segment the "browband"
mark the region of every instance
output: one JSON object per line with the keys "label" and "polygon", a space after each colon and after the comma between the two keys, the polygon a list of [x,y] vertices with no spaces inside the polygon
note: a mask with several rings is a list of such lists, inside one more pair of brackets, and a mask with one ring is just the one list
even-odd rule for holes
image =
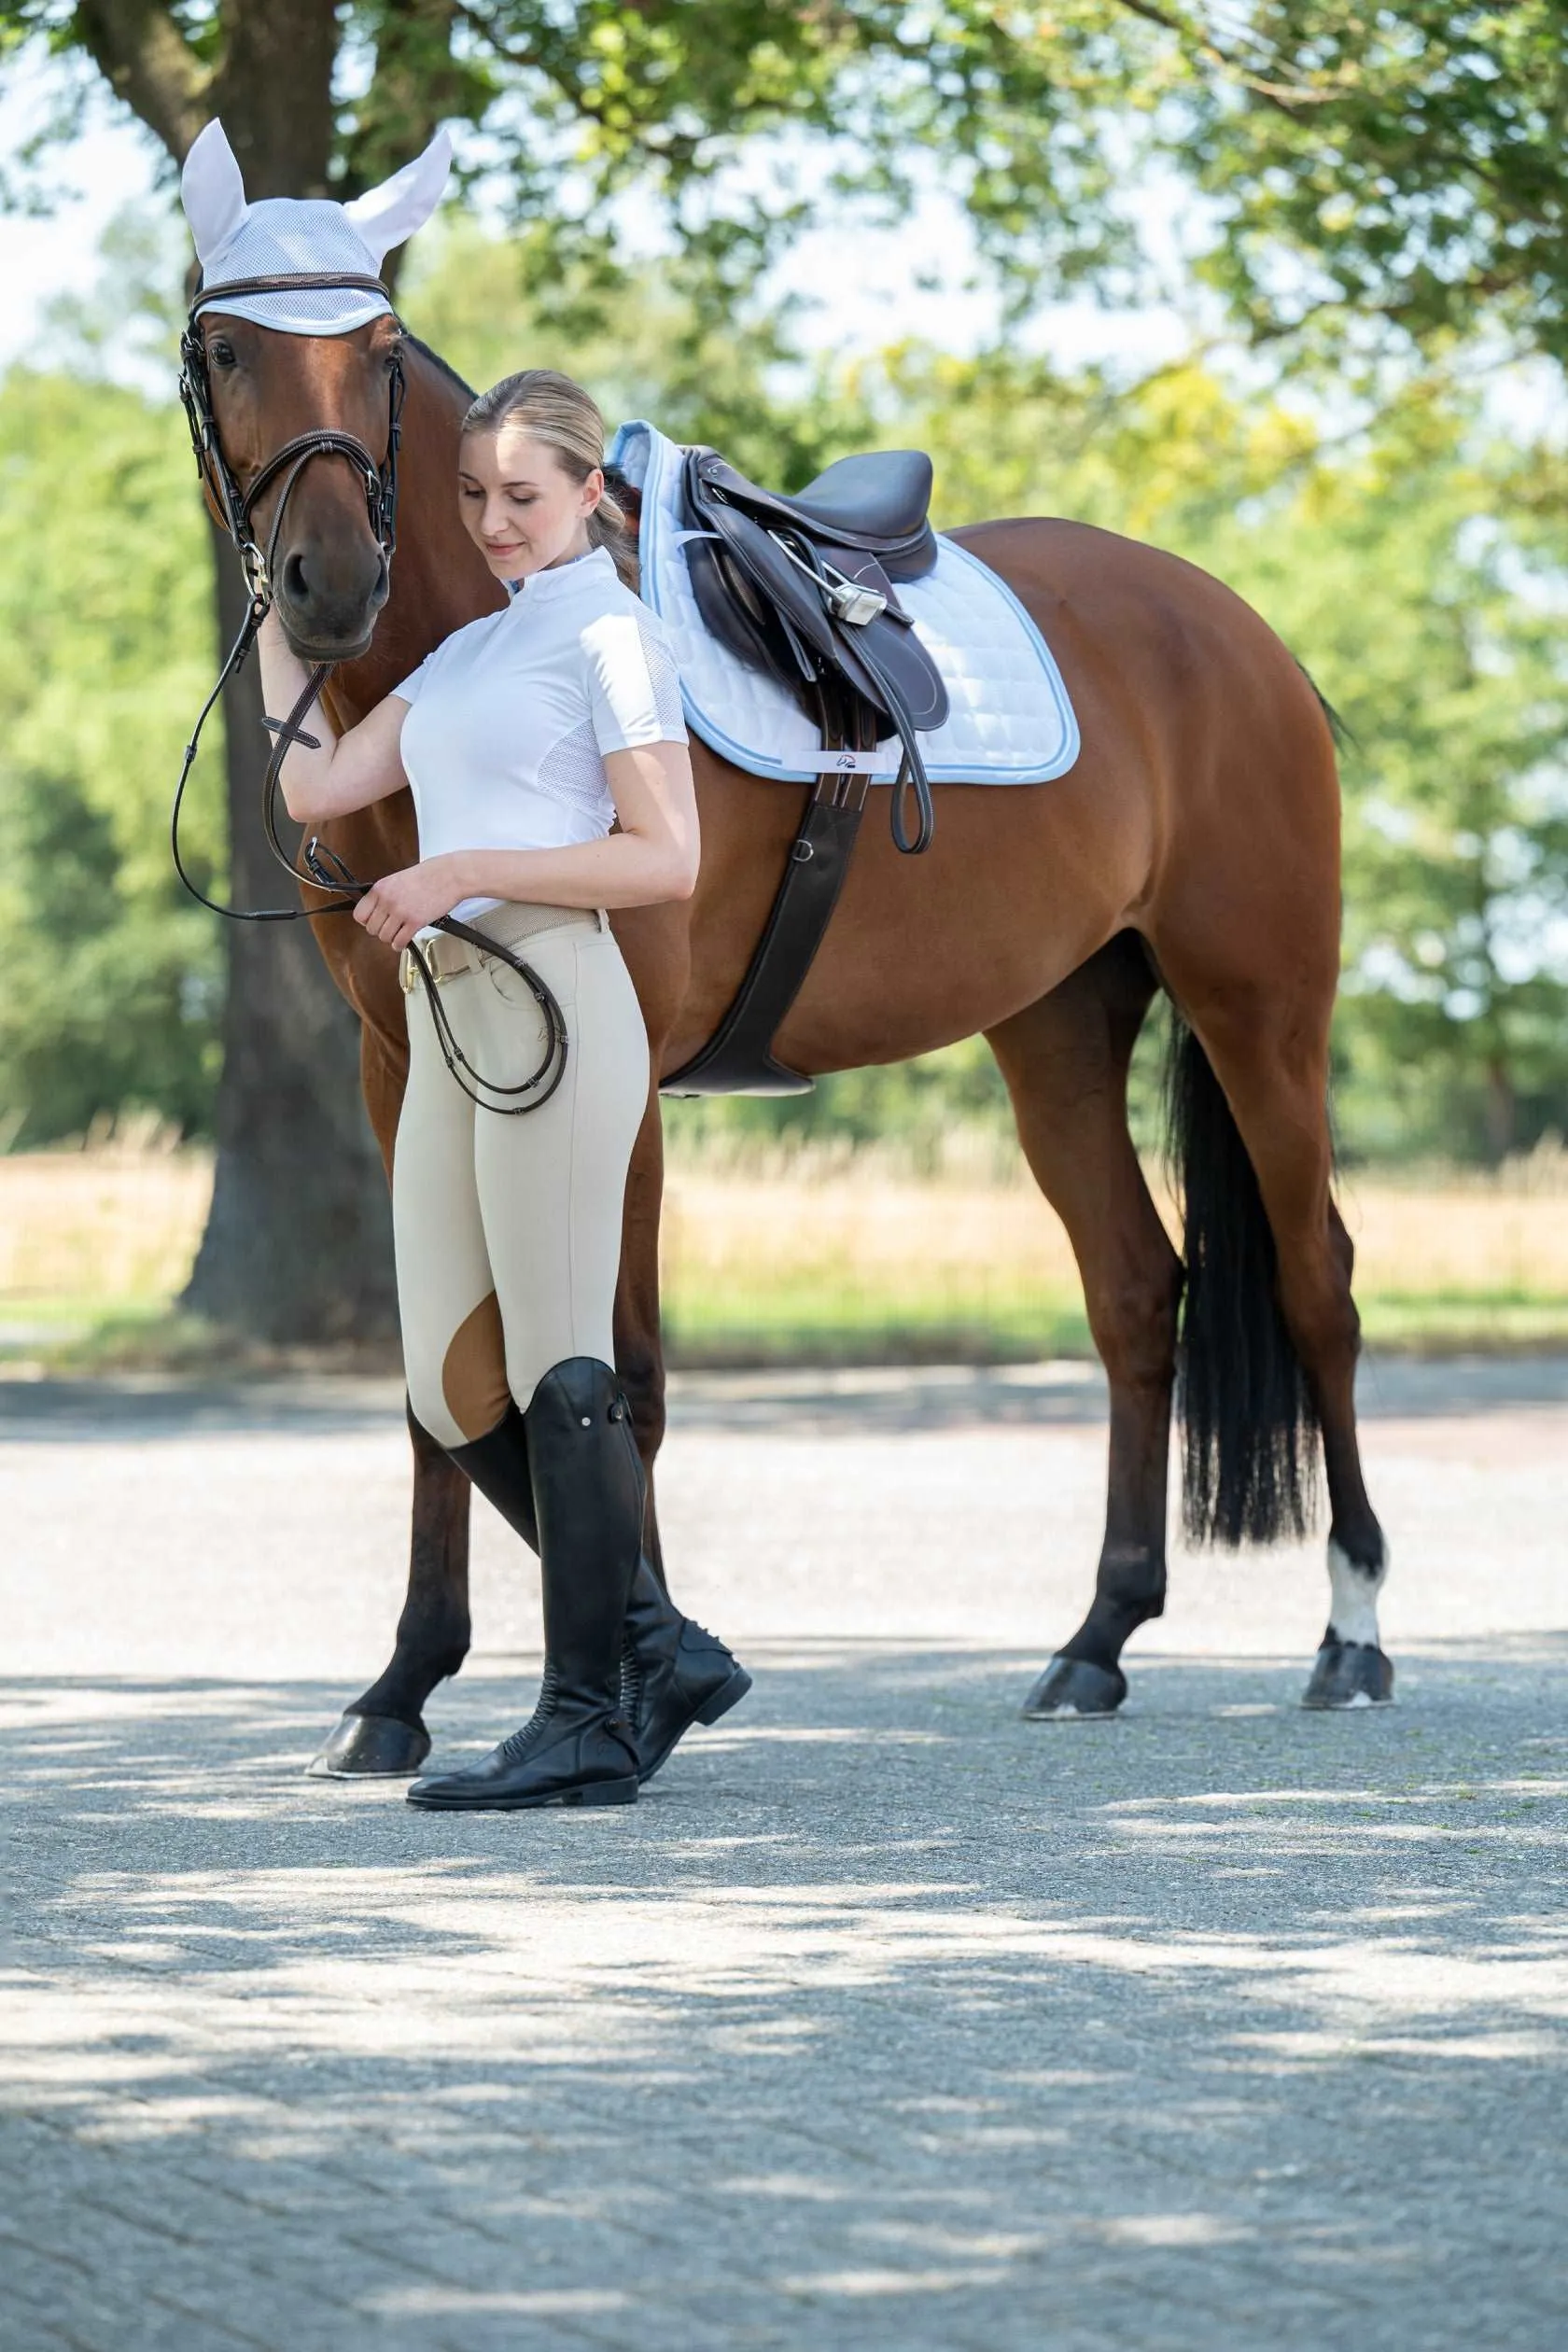
{"label": "browband", "polygon": [[380,294],[391,303],[390,290],[378,276],[328,273],[289,273],[222,281],[211,287],[200,286],[191,303],[192,314],[207,303],[224,297],[238,297],[297,290],[360,289]]}

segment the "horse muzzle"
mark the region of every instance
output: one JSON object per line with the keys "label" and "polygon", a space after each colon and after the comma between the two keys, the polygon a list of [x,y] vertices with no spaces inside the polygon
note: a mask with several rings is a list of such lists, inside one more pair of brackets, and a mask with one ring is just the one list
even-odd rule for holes
{"label": "horse muzzle", "polygon": [[377,553],[365,577],[332,578],[319,559],[313,563],[309,551],[295,548],[281,559],[272,582],[273,607],[292,651],[310,664],[347,662],[360,657],[370,649],[377,619],[389,593],[386,563]]}

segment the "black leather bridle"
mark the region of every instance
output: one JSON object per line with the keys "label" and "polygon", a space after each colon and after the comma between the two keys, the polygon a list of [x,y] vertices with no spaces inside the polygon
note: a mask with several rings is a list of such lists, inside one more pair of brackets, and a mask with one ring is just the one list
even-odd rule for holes
{"label": "black leather bridle", "polygon": [[[388,570],[395,551],[401,413],[407,385],[399,353],[390,363],[386,453],[379,461],[356,435],[324,427],[297,435],[265,459],[243,490],[227,463],[213,410],[200,311],[225,299],[309,289],[362,290],[391,296],[379,277],[339,273],[291,273],[223,281],[196,290],[181,339],[179,391],[203,489],[239,555],[248,594],[245,615],[186,747],[171,814],[171,841],[175,868],[185,889],[207,909],[233,921],[294,921],[352,911],[369,890],[329,846],[313,834],[301,846],[302,870],[279,839],[276,807],[282,764],[291,743],[319,749],[319,738],[305,733],[301,724],[336,665],[317,664],[287,720],[262,719],[274,742],[263,781],[261,820],[272,855],[300,885],[331,893],[326,905],[242,909],[216,902],[190,877],[179,846],[179,823],[184,796],[207,718],[249,655],[273,597],[273,570],[287,501],[305,467],[317,456],[343,457],[362,480],[371,528]],[[498,1085],[483,1079],[465,1057],[439,995],[435,976],[416,939],[408,948],[421,977],[443,1058],[459,1087],[479,1106],[515,1117],[543,1105],[560,1085],[568,1055],[567,1029],[559,1003],[544,980],[520,956],[450,915],[432,926],[510,966],[529,987],[545,1022],[546,1050],[538,1069],[518,1085]],[[282,477],[265,553],[255,540],[252,517],[261,495]]]}
{"label": "black leather bridle", "polygon": [[[400,418],[406,385],[400,355],[394,353],[390,368],[386,456],[379,462],[356,436],[332,428],[314,428],[288,441],[260,466],[243,492],[224,456],[212,407],[205,346],[199,327],[199,311],[219,301],[297,289],[365,290],[391,300],[386,286],[375,276],[301,273],[230,280],[198,289],[181,339],[179,387],[201,477],[240,556],[253,600],[270,601],[273,564],[289,494],[304,467],[316,455],[344,456],[363,481],[371,528],[388,566],[395,549]],[[265,558],[252,537],[252,511],[266,489],[286,471],[287,476],[275,511]]]}

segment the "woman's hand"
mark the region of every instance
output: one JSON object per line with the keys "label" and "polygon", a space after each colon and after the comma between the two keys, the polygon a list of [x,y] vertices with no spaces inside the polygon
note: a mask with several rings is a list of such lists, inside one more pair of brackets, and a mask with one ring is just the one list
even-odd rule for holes
{"label": "woman's hand", "polygon": [[[296,741],[289,744],[278,769],[284,801],[296,821],[312,828],[390,796],[408,784],[400,755],[401,728],[410,705],[401,695],[392,693],[373,707],[360,722],[340,736],[329,712],[318,699],[302,717],[304,729],[317,737],[315,749]],[[268,709],[279,718],[290,712],[310,679],[310,668],[290,650],[273,607],[263,621],[258,641],[263,695]]]}
{"label": "woman's hand", "polygon": [[354,917],[371,935],[397,952],[404,948],[420,929],[445,917],[465,895],[450,857],[436,857],[386,876],[372,884],[355,909]]}

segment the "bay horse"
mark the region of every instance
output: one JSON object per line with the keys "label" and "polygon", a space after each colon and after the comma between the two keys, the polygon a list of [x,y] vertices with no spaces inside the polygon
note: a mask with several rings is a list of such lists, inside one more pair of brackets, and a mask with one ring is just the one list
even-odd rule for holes
{"label": "bay horse", "polygon": [[[1005,581],[1050,641],[1079,717],[1083,750],[1070,772],[1041,787],[936,786],[936,841],[925,857],[899,858],[882,826],[867,825],[820,953],[776,1042],[783,1061],[808,1075],[907,1058],[981,1032],[1001,1067],[1031,1174],[1068,1228],[1110,1394],[1108,1512],[1093,1601],[1025,1702],[1029,1715],[1108,1715],[1125,1698],[1124,1644],[1164,1607],[1169,1445],[1177,1383],[1183,1416],[1185,1521],[1196,1536],[1235,1545],[1301,1532],[1315,1498],[1320,1441],[1329,1499],[1330,1619],[1305,1696],[1313,1707],[1381,1702],[1393,1689],[1376,1617],[1387,1551],[1362,1477],[1353,1393],[1359,1337],[1350,1239],[1334,1202],[1326,1087],[1339,954],[1339,797],[1331,716],[1302,668],[1259,616],[1220,582],[1173,555],[1069,520],[982,522],[952,536]],[[315,461],[293,487],[272,565],[278,612],[302,658],[339,664],[326,693],[335,724],[352,725],[450,633],[502,601],[456,514],[455,455],[470,389],[427,347],[406,334],[400,543],[390,575],[351,468]],[[708,1040],[732,1000],[768,913],[807,791],[760,783],[693,742],[704,854],[693,899],[613,918],[645,1014],[654,1072],[677,1071]],[[467,1477],[413,1424],[414,1476],[410,1578],[390,1664],[348,1709],[329,1749],[331,1771],[408,1774],[429,1749],[422,1707],[469,1648]],[[383,450],[395,319],[340,335],[301,338],[211,311],[201,321],[221,445],[242,490],[282,442],[328,428]],[[655,1080],[629,1174],[616,1320],[617,1358],[650,1478],[648,1554],[662,1575],[651,1475],[665,1426],[657,1268],[663,1143]],[[408,1057],[396,957],[339,915],[313,923],[334,981],[360,1017],[364,1099],[389,1164]],[[1168,1239],[1128,1135],[1126,1082],[1135,1041],[1157,990],[1175,1009],[1169,1103],[1185,1209],[1182,1255]],[[362,879],[409,865],[418,856],[413,804],[405,793],[330,827],[329,844]],[[262,531],[272,528],[270,488],[256,507]]]}

